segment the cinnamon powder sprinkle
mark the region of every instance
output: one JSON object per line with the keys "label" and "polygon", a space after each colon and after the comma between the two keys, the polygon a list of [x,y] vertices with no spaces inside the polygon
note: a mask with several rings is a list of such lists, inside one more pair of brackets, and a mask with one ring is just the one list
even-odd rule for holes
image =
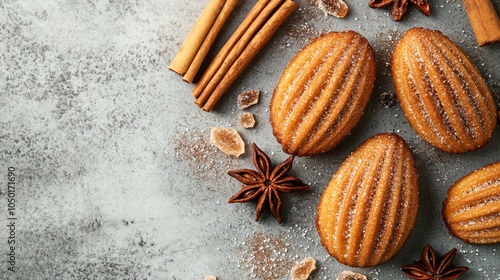
{"label": "cinnamon powder sprinkle", "polygon": [[[185,172],[185,175],[192,176],[201,182],[218,182],[221,178],[226,177],[226,172],[233,164],[233,158],[222,153],[214,146],[209,141],[209,133],[204,130],[190,129],[180,130],[180,129],[175,132],[176,137],[172,142],[173,148],[175,153],[174,156],[175,161],[182,164],[179,168],[181,168],[180,172]],[[213,184],[207,184],[211,186]]]}
{"label": "cinnamon powder sprinkle", "polygon": [[204,131],[187,130],[181,132],[179,131],[176,133],[177,137],[174,141],[173,146],[174,144],[175,158],[178,161],[182,161],[187,163],[191,169],[200,169],[204,166],[210,166],[213,164],[212,159],[214,158],[209,156],[217,153],[216,148],[210,144],[207,138]]}
{"label": "cinnamon powder sprinkle", "polygon": [[250,269],[254,278],[266,280],[285,279],[294,263],[287,255],[289,248],[289,244],[286,243],[286,237],[283,233],[277,236],[262,232],[257,232],[251,236],[249,240],[244,243],[242,263],[248,268]]}
{"label": "cinnamon powder sprinkle", "polygon": [[298,43],[302,45],[311,41],[319,35],[321,34],[314,26],[314,22],[322,21],[324,14],[317,8],[317,4],[316,0],[307,0],[305,5],[300,5],[298,9],[291,16],[289,20],[282,28],[280,36],[285,42],[291,42]]}

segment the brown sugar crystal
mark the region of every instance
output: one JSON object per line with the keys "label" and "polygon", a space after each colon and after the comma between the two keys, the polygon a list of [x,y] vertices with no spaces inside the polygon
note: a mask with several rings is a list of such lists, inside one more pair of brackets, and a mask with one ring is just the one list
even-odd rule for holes
{"label": "brown sugar crystal", "polygon": [[367,280],[367,278],[365,275],[358,273],[353,272],[348,270],[344,270],[346,271],[341,272],[339,276],[338,276],[336,280]]}
{"label": "brown sugar crystal", "polygon": [[307,280],[312,272],[316,269],[315,263],[317,262],[312,258],[310,256],[299,263],[294,266],[291,271],[291,275],[290,280]]}
{"label": "brown sugar crystal", "polygon": [[318,2],[318,6],[325,14],[329,14],[334,16],[338,18],[344,18],[347,14],[349,9],[345,2],[341,0],[319,0]]}
{"label": "brown sugar crystal", "polygon": [[239,114],[240,125],[244,128],[253,128],[255,124],[255,119],[253,114],[248,112],[244,112]]}
{"label": "brown sugar crystal", "polygon": [[258,90],[247,90],[249,91],[245,91],[240,94],[239,95],[237,99],[237,104],[238,108],[243,109],[247,108],[258,103],[259,99],[260,91]]}
{"label": "brown sugar crystal", "polygon": [[213,127],[211,130],[210,142],[216,147],[226,154],[231,155],[237,157],[245,152],[245,147],[244,142],[238,132],[234,129],[229,128]]}

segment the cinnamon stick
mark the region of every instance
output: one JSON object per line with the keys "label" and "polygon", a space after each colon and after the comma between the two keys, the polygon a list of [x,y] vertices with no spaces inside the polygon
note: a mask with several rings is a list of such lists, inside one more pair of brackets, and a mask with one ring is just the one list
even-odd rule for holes
{"label": "cinnamon stick", "polygon": [[464,0],[464,5],[468,15],[477,41],[479,46],[486,46],[495,44],[500,42],[500,20],[491,1],[492,0]]}
{"label": "cinnamon stick", "polygon": [[223,26],[226,21],[229,17],[232,11],[238,2],[238,0],[227,0],[223,7],[205,38],[203,42],[186,72],[183,77],[183,80],[189,83],[192,83],[212,45]]}
{"label": "cinnamon stick", "polygon": [[171,70],[182,76],[183,76],[189,71],[188,75],[185,80],[191,83],[207,53],[220,30],[236,3],[232,0],[210,0],[181,46],[177,54],[174,58],[169,68]]}
{"label": "cinnamon stick", "polygon": [[[259,0],[237,29],[222,48],[208,67],[206,71],[205,71],[192,92],[195,98],[199,97],[224,63],[228,64],[232,64],[231,60],[234,61],[235,59],[233,56],[237,57],[241,51],[239,52],[234,50],[235,46],[246,33],[249,38],[254,35],[254,32],[247,32],[250,27],[265,8],[269,4],[270,0]],[[232,52],[232,56],[229,59],[228,57]]]}
{"label": "cinnamon stick", "polygon": [[291,0],[260,0],[235,33],[226,44],[203,75],[199,82],[193,90],[193,94],[196,98],[195,103],[205,111],[210,111],[230,86],[243,71],[246,67],[268,41],[281,25],[296,8],[298,5]]}

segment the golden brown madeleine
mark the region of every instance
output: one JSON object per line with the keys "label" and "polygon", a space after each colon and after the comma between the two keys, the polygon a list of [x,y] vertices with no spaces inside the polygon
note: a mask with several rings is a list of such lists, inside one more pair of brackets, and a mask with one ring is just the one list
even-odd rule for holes
{"label": "golden brown madeleine", "polygon": [[325,152],[333,148],[346,137],[358,122],[370,98],[375,80],[375,60],[373,50],[366,39],[361,35],[353,31],[332,32],[319,36],[297,54],[286,68],[274,91],[270,106],[270,118],[274,134],[278,142],[282,144],[283,151],[289,154],[300,156],[312,155]]}
{"label": "golden brown madeleine", "polygon": [[443,216],[450,233],[466,242],[480,244],[500,243],[500,162],[496,162],[475,171],[467,175],[452,186],[448,191],[448,196],[443,204]]}
{"label": "golden brown madeleine", "polygon": [[496,125],[495,106],[492,96],[480,73],[469,59],[458,46],[440,32],[421,28],[412,28],[406,32],[396,46],[392,56],[392,74],[397,96],[407,119],[419,135],[430,144],[443,151],[454,153],[460,153],[475,150],[486,145],[490,138]]}
{"label": "golden brown madeleine", "polygon": [[325,189],[318,206],[316,221],[317,229],[323,245],[332,256],[342,263],[351,266],[360,267],[375,266],[389,260],[399,252],[413,229],[416,220],[418,209],[418,176],[413,156],[406,143],[402,138],[395,134],[379,134],[367,140],[348,157],[344,161]]}

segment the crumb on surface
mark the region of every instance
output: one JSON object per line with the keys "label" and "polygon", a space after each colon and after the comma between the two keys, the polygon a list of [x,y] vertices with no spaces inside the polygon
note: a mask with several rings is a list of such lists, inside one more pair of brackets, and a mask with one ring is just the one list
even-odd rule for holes
{"label": "crumb on surface", "polygon": [[385,108],[389,108],[395,105],[396,103],[396,97],[394,93],[386,92],[384,92],[380,94],[379,98],[381,105]]}

